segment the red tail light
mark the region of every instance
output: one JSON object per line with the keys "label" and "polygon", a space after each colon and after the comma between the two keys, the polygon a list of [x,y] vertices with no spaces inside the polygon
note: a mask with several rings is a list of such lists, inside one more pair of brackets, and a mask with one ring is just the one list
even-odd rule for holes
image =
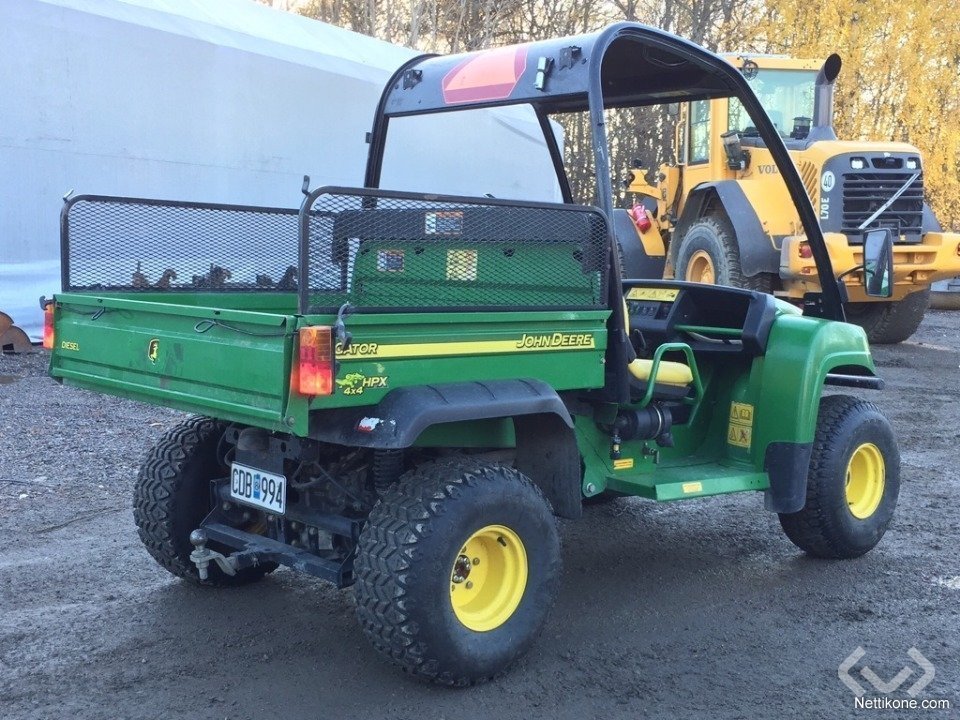
{"label": "red tail light", "polygon": [[334,369],[335,362],[331,326],[313,326],[300,329],[299,338],[298,387],[300,394],[312,396],[333,394]]}
{"label": "red tail light", "polygon": [[799,254],[800,258],[805,259],[809,259],[813,257],[812,248],[808,243],[801,242],[799,245]]}
{"label": "red tail light", "polygon": [[42,345],[44,349],[51,350],[54,348],[54,303],[49,303],[44,306],[44,324]]}

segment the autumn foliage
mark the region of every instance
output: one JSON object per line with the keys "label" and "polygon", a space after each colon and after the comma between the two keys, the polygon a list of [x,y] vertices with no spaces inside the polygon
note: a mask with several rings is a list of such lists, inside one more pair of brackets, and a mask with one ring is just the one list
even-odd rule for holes
{"label": "autumn foliage", "polygon": [[836,51],[843,57],[843,69],[837,83],[835,111],[837,135],[844,139],[907,141],[919,148],[923,156],[927,197],[944,228],[960,229],[960,60],[960,27],[955,4],[944,0],[909,0],[895,4],[870,0],[765,0],[763,16],[748,42],[756,49],[818,59]]}

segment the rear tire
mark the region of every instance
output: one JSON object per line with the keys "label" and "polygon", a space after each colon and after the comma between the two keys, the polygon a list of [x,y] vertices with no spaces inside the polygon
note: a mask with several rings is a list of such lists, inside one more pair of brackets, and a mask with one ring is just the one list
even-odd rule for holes
{"label": "rear tire", "polygon": [[[228,475],[217,454],[218,445],[225,431],[224,423],[204,417],[191,417],[165,433],[150,451],[141,468],[134,490],[133,510],[139,536],[150,555],[163,567],[176,576],[199,585],[210,586],[235,586],[257,581],[277,566],[271,563],[239,570],[234,576],[225,575],[216,564],[210,564],[208,580],[200,580],[196,565],[189,559],[193,548],[188,537],[211,510],[210,480]],[[211,543],[211,549],[224,550]]]}
{"label": "rear tire", "polygon": [[837,395],[822,398],[807,483],[806,504],[800,512],[779,515],[781,526],[789,539],[808,554],[823,558],[855,558],[868,552],[880,541],[894,515],[900,487],[900,453],[890,424],[874,404],[849,396]]}
{"label": "rear tire", "polygon": [[735,233],[728,220],[724,216],[712,215],[703,218],[690,226],[680,241],[675,272],[676,279],[742,288],[767,293],[773,292],[773,276],[770,272],[747,276],[742,271],[738,246]]}
{"label": "rear tire", "polygon": [[529,648],[541,630],[558,591],[561,559],[559,537],[550,506],[538,488],[518,470],[462,458],[427,463],[404,475],[399,482],[386,491],[372,511],[361,534],[355,566],[357,615],[362,628],[376,649],[409,673],[443,685],[462,686],[488,680],[502,673]]}
{"label": "rear tire", "polygon": [[906,340],[916,332],[920,325],[930,301],[930,288],[906,295],[903,300],[895,302],[847,303],[847,320],[862,327],[866,333],[869,341],[876,344],[895,344]]}

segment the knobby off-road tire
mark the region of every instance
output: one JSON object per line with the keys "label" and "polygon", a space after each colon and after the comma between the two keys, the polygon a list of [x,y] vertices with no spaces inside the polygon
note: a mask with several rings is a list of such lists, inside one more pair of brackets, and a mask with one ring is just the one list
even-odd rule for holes
{"label": "knobby off-road tire", "polygon": [[[741,268],[740,255],[734,230],[726,218],[719,215],[712,215],[703,218],[690,226],[680,241],[677,257],[676,277],[681,280],[687,280],[741,288],[768,293],[772,292],[774,276],[770,273],[761,273],[751,276],[745,275]],[[704,269],[707,265],[713,270],[704,274]]]}
{"label": "knobby off-road tire", "polygon": [[558,591],[561,561],[558,531],[549,503],[531,481],[515,469],[464,458],[427,463],[405,474],[376,504],[361,534],[355,566],[355,594],[359,623],[375,648],[410,674],[441,684],[461,686],[488,680],[502,673],[531,646],[542,627]]}
{"label": "knobby off-road tire", "polygon": [[[210,481],[227,473],[217,456],[217,449],[226,426],[219,422],[205,417],[191,417],[166,432],[148,454],[140,470],[134,491],[134,517],[140,538],[150,555],[163,567],[176,576],[199,585],[212,586],[236,586],[259,580],[276,566],[271,564],[243,569],[233,576],[226,575],[214,564],[209,565],[209,578],[201,582],[196,567],[188,557],[193,549],[188,537],[210,511]],[[211,549],[224,551],[212,543]]]}
{"label": "knobby off-road tire", "polygon": [[874,404],[849,396],[825,396],[821,401],[807,485],[806,504],[800,512],[778,515],[784,532],[795,545],[811,555],[823,558],[853,558],[865,554],[880,541],[894,515],[900,487],[900,456],[898,446],[889,423]]}
{"label": "knobby off-road tire", "polygon": [[909,294],[902,300],[895,302],[847,303],[847,320],[862,327],[871,343],[882,344],[893,344],[905,341],[915,333],[920,325],[930,301],[930,288]]}

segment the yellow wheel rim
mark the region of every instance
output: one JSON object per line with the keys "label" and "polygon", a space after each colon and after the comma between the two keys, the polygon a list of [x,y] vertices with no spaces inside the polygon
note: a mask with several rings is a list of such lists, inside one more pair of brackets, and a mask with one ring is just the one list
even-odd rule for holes
{"label": "yellow wheel rim", "polygon": [[858,519],[868,519],[879,506],[883,497],[885,485],[885,463],[879,448],[871,443],[863,443],[855,449],[849,461],[846,472],[846,498],[851,514]]}
{"label": "yellow wheel rim", "polygon": [[450,580],[450,597],[452,606],[458,620],[469,629],[479,632],[489,631],[501,626],[510,618],[519,605],[526,587],[528,574],[527,558],[523,543],[515,532],[503,525],[488,525],[473,533],[462,546],[453,564]]}
{"label": "yellow wheel rim", "polygon": [[709,284],[716,284],[716,276],[715,267],[712,259],[706,251],[702,250],[698,250],[692,256],[687,266],[686,275],[685,279],[688,281]]}

